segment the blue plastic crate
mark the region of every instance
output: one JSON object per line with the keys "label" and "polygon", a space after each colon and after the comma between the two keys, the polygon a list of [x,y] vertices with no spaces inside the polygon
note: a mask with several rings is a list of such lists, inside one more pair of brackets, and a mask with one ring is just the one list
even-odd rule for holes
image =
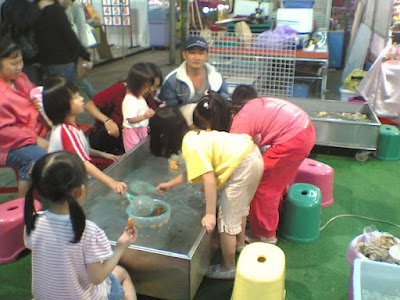
{"label": "blue plastic crate", "polygon": [[292,0],[290,1],[283,1],[284,8],[313,8],[315,1],[311,1],[305,0],[302,1],[298,0]]}
{"label": "blue plastic crate", "polygon": [[[353,300],[372,299],[396,299],[400,298],[400,267],[399,265],[373,261],[366,259],[356,259],[354,263],[353,284]],[[388,298],[383,298],[384,296]]]}

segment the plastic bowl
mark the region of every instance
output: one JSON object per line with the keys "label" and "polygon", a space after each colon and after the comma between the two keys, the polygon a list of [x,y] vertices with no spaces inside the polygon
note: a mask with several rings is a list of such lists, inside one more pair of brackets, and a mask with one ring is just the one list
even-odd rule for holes
{"label": "plastic bowl", "polygon": [[[137,215],[132,212],[131,205],[128,205],[126,211],[129,217],[134,217],[137,228],[146,228],[157,229],[162,227],[168,223],[170,219],[171,213],[171,205],[164,200],[154,199],[155,205],[156,203],[156,208],[155,213],[149,216],[143,216]],[[160,210],[160,213],[157,211]]]}

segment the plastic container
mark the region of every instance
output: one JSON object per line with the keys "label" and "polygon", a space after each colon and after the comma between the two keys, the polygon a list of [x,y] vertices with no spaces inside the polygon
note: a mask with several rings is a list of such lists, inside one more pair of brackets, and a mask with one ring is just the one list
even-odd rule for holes
{"label": "plastic container", "polygon": [[360,96],[360,94],[354,91],[348,90],[344,88],[343,89],[343,85],[339,90],[341,96],[340,100],[346,102],[351,98],[355,97]]}
{"label": "plastic container", "polygon": [[298,98],[308,98],[309,93],[309,89],[310,89],[309,85],[300,83],[295,83],[293,87],[293,97]]}
{"label": "plastic container", "polygon": [[315,1],[311,1],[305,0],[301,1],[295,0],[291,0],[293,1],[283,1],[284,8],[313,8]]}
{"label": "plastic container", "polygon": [[400,275],[400,266],[393,264],[362,259],[356,259],[354,263],[353,284],[353,300],[384,299],[400,299],[400,285],[399,281]]}

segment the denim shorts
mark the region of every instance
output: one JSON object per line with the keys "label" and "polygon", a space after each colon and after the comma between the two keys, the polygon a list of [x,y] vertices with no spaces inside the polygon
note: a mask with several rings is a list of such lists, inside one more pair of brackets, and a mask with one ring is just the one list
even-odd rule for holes
{"label": "denim shorts", "polygon": [[7,166],[19,169],[19,180],[24,181],[30,181],[31,177],[30,173],[32,164],[38,160],[38,159],[47,154],[46,150],[36,145],[25,145],[27,146],[20,147],[9,151],[6,162]]}
{"label": "denim shorts", "polygon": [[108,294],[108,299],[111,300],[121,300],[125,293],[123,288],[121,284],[117,281],[116,277],[112,274],[111,275],[110,273],[109,278],[111,281],[111,290],[109,296]]}
{"label": "denim shorts", "polygon": [[42,66],[45,73],[53,74],[57,75],[61,75],[73,81],[76,81],[76,74],[75,63],[68,63],[66,64],[42,65],[44,66]]}

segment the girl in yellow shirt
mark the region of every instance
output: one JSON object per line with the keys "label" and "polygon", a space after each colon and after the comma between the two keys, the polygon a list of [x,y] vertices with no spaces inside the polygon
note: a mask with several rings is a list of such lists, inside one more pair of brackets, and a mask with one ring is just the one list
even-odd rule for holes
{"label": "girl in yellow shirt", "polygon": [[[167,107],[158,111],[150,121],[150,149],[154,155],[168,157],[181,151],[186,165],[186,171],[170,181],[159,184],[156,189],[161,193],[168,191],[175,186],[183,184],[187,181],[191,183],[204,182],[206,202],[206,212],[202,220],[202,224],[206,229],[208,233],[212,232],[218,223],[223,259],[222,265],[212,265],[205,276],[216,279],[234,279],[236,273],[235,264],[235,254],[245,246],[244,237],[246,225],[246,218],[249,213],[249,204],[256,190],[263,171],[263,161],[259,150],[247,134],[232,134],[224,131],[229,131],[231,113],[230,104],[217,94],[211,94],[203,97],[197,105],[193,113],[193,122],[196,129],[190,130],[179,109],[175,107]],[[219,201],[217,206],[217,197]]]}

